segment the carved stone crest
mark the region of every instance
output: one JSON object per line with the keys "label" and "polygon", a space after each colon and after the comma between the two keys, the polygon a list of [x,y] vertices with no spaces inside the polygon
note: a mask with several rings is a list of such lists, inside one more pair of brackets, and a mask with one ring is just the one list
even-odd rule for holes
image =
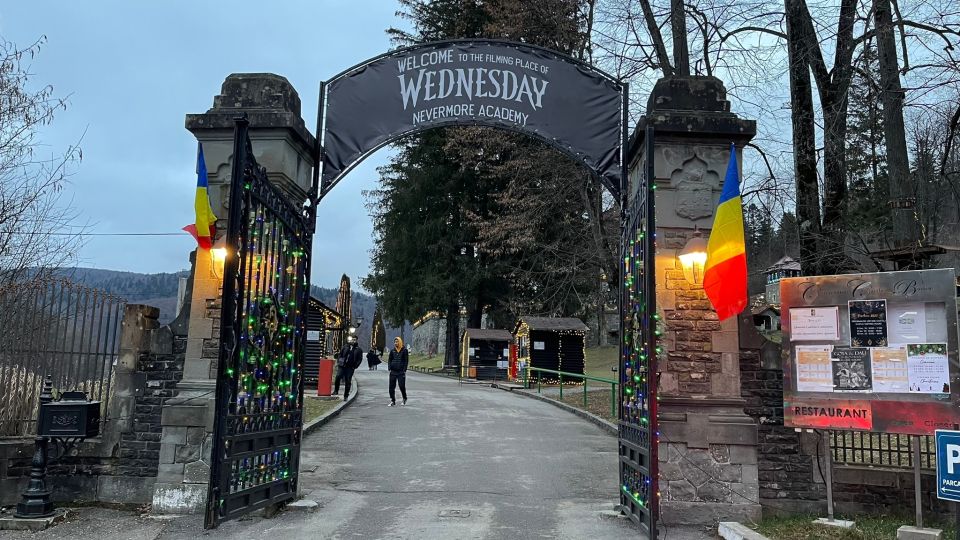
{"label": "carved stone crest", "polygon": [[677,190],[676,214],[681,217],[693,220],[705,218],[712,216],[714,203],[713,190],[719,187],[719,175],[708,167],[708,163],[695,154],[684,160],[679,168],[675,169],[671,175],[671,185]]}

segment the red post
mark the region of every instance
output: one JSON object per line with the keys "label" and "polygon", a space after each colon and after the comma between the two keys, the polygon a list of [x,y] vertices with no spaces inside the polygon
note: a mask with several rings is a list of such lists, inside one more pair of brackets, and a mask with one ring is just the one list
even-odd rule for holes
{"label": "red post", "polygon": [[332,396],[332,387],[333,369],[335,363],[333,359],[324,358],[319,360],[317,395],[320,396]]}

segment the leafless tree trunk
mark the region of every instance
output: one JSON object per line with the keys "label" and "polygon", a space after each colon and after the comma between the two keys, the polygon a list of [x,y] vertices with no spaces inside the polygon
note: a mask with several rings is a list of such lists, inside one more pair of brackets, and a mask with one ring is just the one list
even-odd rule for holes
{"label": "leafless tree trunk", "polygon": [[874,0],[873,9],[877,38],[882,107],[888,174],[892,224],[893,242],[895,247],[902,247],[916,240],[916,229],[915,225],[911,182],[903,112],[904,94],[899,77],[899,64],[894,33],[890,0]]}
{"label": "leafless tree trunk", "polygon": [[820,202],[816,157],[814,111],[811,78],[806,56],[802,18],[807,15],[802,0],[785,0],[788,46],[794,167],[797,202],[797,215],[799,226],[800,260],[804,274],[819,274],[821,227]]}
{"label": "leafless tree trunk", "polygon": [[674,64],[676,76],[690,76],[689,57],[686,26],[686,16],[683,0],[671,0],[671,20]]}
{"label": "leafless tree trunk", "polygon": [[444,367],[455,367],[459,365],[459,359],[460,345],[459,341],[460,331],[460,307],[458,303],[451,303],[448,307],[446,313],[446,321]]}

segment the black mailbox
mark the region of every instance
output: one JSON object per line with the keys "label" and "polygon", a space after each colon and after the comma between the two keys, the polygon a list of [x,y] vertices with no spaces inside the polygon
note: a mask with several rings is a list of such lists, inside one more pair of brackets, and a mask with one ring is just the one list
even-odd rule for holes
{"label": "black mailbox", "polygon": [[101,402],[97,401],[88,401],[84,392],[64,392],[60,400],[41,404],[40,409],[38,431],[37,435],[54,438],[92,438],[99,435],[100,415]]}

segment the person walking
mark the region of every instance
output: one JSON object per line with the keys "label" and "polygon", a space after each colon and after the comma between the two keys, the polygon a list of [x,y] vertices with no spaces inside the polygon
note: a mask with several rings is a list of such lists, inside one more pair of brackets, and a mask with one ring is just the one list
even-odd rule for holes
{"label": "person walking", "polygon": [[367,354],[366,357],[368,365],[368,370],[377,370],[378,365],[382,363],[377,350],[372,348]]}
{"label": "person walking", "polygon": [[334,395],[339,394],[339,384],[342,380],[345,385],[344,395],[343,398],[345,402],[348,397],[351,389],[353,375],[355,371],[362,363],[363,357],[362,352],[358,346],[355,338],[352,338],[344,348],[338,360],[338,371],[335,386]]}
{"label": "person walking", "polygon": [[403,342],[400,337],[396,337],[394,341],[394,348],[390,351],[388,360],[389,380],[389,393],[391,402],[388,406],[396,406],[395,389],[398,383],[402,397],[401,405],[406,405],[407,401],[407,394],[405,384],[405,378],[409,360],[408,350],[403,346]]}
{"label": "person walking", "polygon": [[342,347],[342,348],[337,355],[336,360],[336,373],[334,383],[334,388],[333,395],[339,395],[339,389],[344,376],[344,367],[349,350],[349,342]]}

